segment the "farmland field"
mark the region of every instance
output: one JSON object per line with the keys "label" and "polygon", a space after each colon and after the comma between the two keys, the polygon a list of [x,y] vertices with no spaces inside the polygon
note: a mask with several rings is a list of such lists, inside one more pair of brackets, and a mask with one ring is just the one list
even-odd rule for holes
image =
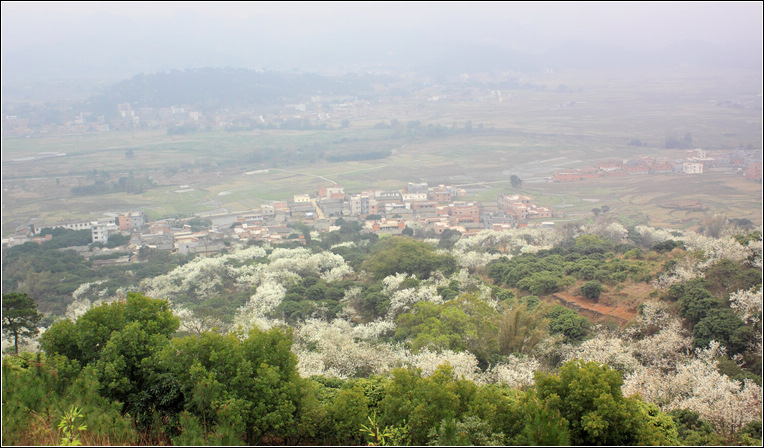
{"label": "farmland field", "polygon": [[[218,210],[243,211],[270,200],[290,199],[294,193],[313,193],[321,185],[338,182],[350,193],[369,188],[401,189],[411,182],[444,183],[469,186],[472,195],[466,199],[493,203],[499,193],[511,191],[508,180],[514,174],[524,180],[520,191],[574,219],[591,216],[591,208],[606,205],[625,222],[684,228],[697,226],[706,214],[723,211],[729,218],[745,218],[761,225],[762,185],[745,179],[734,167],[723,166],[707,169],[703,175],[660,174],[589,179],[576,183],[549,182],[556,169],[583,168],[599,160],[647,157],[666,157],[679,160],[692,155],[685,149],[665,149],[666,138],[691,136],[692,147],[723,154],[742,149],[762,150],[761,74],[757,72],[723,72],[702,74],[678,70],[673,72],[611,73],[567,73],[529,76],[528,82],[545,86],[544,90],[507,90],[498,98],[478,100],[468,95],[470,87],[450,87],[463,93],[428,102],[429,89],[394,102],[374,104],[344,129],[336,122],[329,122],[330,129],[304,131],[264,130],[229,132],[219,130],[172,136],[163,131],[114,132],[32,138],[3,138],[2,155],[3,204],[2,233],[4,237],[36,220],[97,218],[108,211],[143,209],[150,219]],[[391,136],[391,131],[374,126],[394,119],[404,123],[419,121],[421,126],[440,125],[449,131],[437,136]],[[72,188],[94,185],[96,181],[115,183],[120,178],[147,179],[147,186],[136,192],[108,191],[74,195]],[[387,157],[370,160],[327,162],[324,155],[364,153],[370,151],[391,151]],[[289,154],[289,162],[262,160],[262,154]],[[629,146],[631,139],[639,139],[643,146]],[[682,205],[700,203],[701,209]]]}

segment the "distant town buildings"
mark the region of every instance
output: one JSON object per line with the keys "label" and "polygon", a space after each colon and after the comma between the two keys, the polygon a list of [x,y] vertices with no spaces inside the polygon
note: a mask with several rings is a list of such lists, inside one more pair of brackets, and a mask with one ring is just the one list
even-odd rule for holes
{"label": "distant town buildings", "polygon": [[[320,186],[314,195],[303,193],[293,195],[291,201],[274,201],[262,204],[260,208],[235,214],[208,215],[210,220],[219,222],[210,229],[194,230],[182,220],[161,220],[148,223],[142,211],[124,211],[114,217],[93,221],[65,221],[53,223],[39,223],[34,226],[34,234],[39,235],[42,229],[48,227],[91,231],[93,242],[107,243],[112,233],[132,233],[131,246],[173,251],[182,254],[212,254],[222,250],[226,239],[246,241],[257,240],[277,244],[296,239],[305,244],[304,240],[289,224],[301,221],[319,231],[329,230],[337,218],[363,221],[364,232],[399,234],[410,224],[439,233],[451,228],[469,236],[485,229],[503,230],[526,225],[529,220],[549,219],[555,214],[548,208],[535,205],[532,197],[520,195],[499,195],[498,206],[484,207],[481,203],[454,200],[467,194],[464,189],[442,184],[431,188],[425,183],[409,183],[405,189],[397,190],[372,189],[357,193],[347,193],[341,185]],[[129,115],[130,109],[125,106],[124,112]]]}
{"label": "distant town buildings", "polygon": [[551,180],[555,182],[579,182],[586,179],[615,176],[667,174],[672,173],[695,174],[704,174],[704,167],[713,167],[731,163],[742,165],[746,163],[744,158],[725,158],[709,157],[708,152],[702,149],[696,149],[688,152],[687,157],[679,159],[644,157],[622,160],[613,160],[599,161],[593,166],[588,166],[583,168],[558,170],[554,172]]}
{"label": "distant town buildings", "polygon": [[530,219],[552,218],[553,214],[550,208],[535,206],[533,198],[522,195],[499,195],[499,205],[502,210],[515,221],[526,221]]}
{"label": "distant town buildings", "polygon": [[145,224],[145,220],[144,215],[142,211],[137,211],[133,212],[124,212],[117,216],[117,223],[119,230],[127,230],[138,229],[142,228]]}

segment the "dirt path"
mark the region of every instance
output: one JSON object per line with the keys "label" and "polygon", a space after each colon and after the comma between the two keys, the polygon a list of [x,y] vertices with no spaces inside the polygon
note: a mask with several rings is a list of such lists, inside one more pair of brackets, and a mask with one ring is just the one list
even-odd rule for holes
{"label": "dirt path", "polygon": [[628,323],[636,317],[636,313],[628,309],[613,307],[593,302],[581,297],[574,296],[563,292],[553,294],[554,297],[564,305],[573,309],[584,315],[589,315],[596,318],[609,317],[616,319],[621,323]]}

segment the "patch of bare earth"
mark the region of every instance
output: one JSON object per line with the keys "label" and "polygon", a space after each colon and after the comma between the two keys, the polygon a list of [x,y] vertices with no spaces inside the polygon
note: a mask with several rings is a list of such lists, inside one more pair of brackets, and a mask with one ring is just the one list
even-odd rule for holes
{"label": "patch of bare earth", "polygon": [[596,319],[612,318],[621,324],[625,324],[635,319],[637,315],[636,311],[630,308],[606,305],[607,301],[607,297],[602,295],[598,303],[580,296],[574,296],[565,292],[561,292],[551,295],[564,305],[575,310],[582,315]]}

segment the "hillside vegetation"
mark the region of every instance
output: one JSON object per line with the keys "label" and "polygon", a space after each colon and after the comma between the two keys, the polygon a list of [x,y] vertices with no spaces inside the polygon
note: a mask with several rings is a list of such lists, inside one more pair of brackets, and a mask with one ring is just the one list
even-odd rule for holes
{"label": "hillside vegetation", "polygon": [[[358,233],[358,227],[346,222],[326,233],[309,232],[308,244],[230,246],[222,255],[172,260],[160,254],[145,253],[144,268],[123,272],[94,268],[83,260],[70,285],[50,299],[40,338],[21,341],[22,353],[3,357],[3,444],[57,444],[68,436],[86,444],[299,444],[650,445],[761,444],[761,231],[727,226],[719,237],[639,226],[627,229],[618,222],[601,220],[594,224],[568,226],[557,230],[528,228],[502,232],[484,231],[473,237],[427,235],[416,229],[413,237],[386,237]],[[53,275],[54,254],[77,257],[77,253],[58,250],[77,243],[74,233],[62,232],[35,252],[25,249],[39,276]],[[564,307],[556,295],[604,308],[628,311],[631,320]],[[12,275],[8,290],[26,289],[24,280]],[[67,415],[75,423],[56,428]]]}

